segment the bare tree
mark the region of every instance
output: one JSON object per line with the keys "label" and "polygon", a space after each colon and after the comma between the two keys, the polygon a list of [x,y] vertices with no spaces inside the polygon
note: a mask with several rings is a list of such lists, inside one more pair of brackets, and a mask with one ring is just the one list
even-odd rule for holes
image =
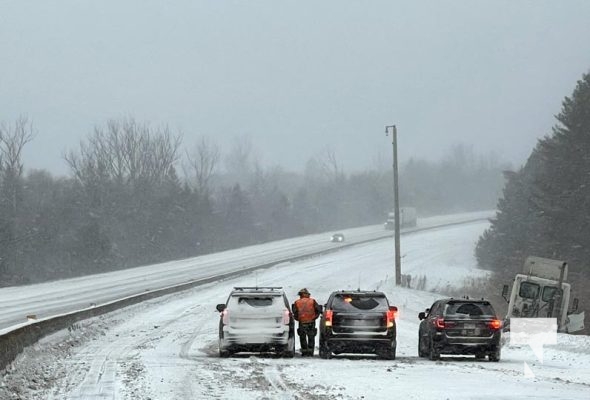
{"label": "bare tree", "polygon": [[34,136],[32,126],[26,117],[21,117],[12,124],[0,123],[0,227],[3,233],[0,239],[0,247],[5,256],[0,262],[0,271],[6,272],[11,269],[17,274],[18,265],[19,245],[20,238],[27,236],[20,229],[19,214],[23,188],[22,177],[23,173],[22,152],[26,144],[32,140]]}
{"label": "bare tree", "polygon": [[167,126],[153,129],[148,124],[138,124],[133,118],[120,121],[114,120],[108,121],[106,128],[97,127],[89,138],[87,143],[82,142],[78,153],[71,151],[64,156],[76,179],[85,184],[107,180],[112,180],[119,183],[135,185],[144,183],[153,184],[162,182],[179,158],[179,150],[181,142],[180,136],[172,136]]}
{"label": "bare tree", "polygon": [[227,172],[235,181],[243,186],[247,186],[249,179],[252,175],[253,170],[257,162],[250,137],[246,136],[240,136],[234,141],[230,152],[226,159],[225,165]]}
{"label": "bare tree", "polygon": [[24,146],[34,138],[32,125],[26,117],[20,117],[13,125],[4,123],[0,123],[0,169],[4,175],[9,174],[15,177],[21,177],[23,172],[23,165],[21,161],[22,153]]}
{"label": "bare tree", "polygon": [[218,166],[220,158],[220,151],[218,145],[212,143],[210,139],[202,136],[191,155],[187,150],[188,167],[190,177],[194,176],[197,191],[202,194],[206,195],[211,191],[210,182]]}
{"label": "bare tree", "polygon": [[339,165],[335,152],[331,147],[325,147],[319,154],[308,160],[306,167],[306,174],[308,178],[317,179],[324,179],[328,181],[335,181],[344,177],[343,171]]}

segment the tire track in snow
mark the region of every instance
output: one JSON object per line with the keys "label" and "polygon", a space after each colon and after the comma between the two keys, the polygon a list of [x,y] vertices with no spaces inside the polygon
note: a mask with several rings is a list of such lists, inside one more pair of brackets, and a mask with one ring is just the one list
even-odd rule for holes
{"label": "tire track in snow", "polygon": [[91,360],[90,369],[86,371],[82,382],[71,394],[66,397],[69,399],[115,399],[115,383],[117,363],[112,357],[113,352],[119,351],[119,357],[126,354],[120,347],[118,343],[114,342],[113,344],[105,349],[90,347],[91,351],[82,355]]}
{"label": "tire track in snow", "polygon": [[287,385],[283,380],[279,371],[276,366],[265,366],[263,369],[263,374],[266,379],[270,384],[278,393],[278,398],[285,400],[294,400],[300,398],[293,391],[289,389]]}
{"label": "tire track in snow", "polygon": [[254,369],[253,374],[264,378],[264,380],[257,385],[262,387],[267,386],[274,388],[273,398],[285,400],[298,400],[302,398],[284,382],[281,376],[281,373],[276,365],[271,365],[260,361],[255,357],[251,357],[250,362]]}
{"label": "tire track in snow", "polygon": [[[75,387],[70,393],[62,392],[56,395],[55,399],[115,399],[117,395],[117,385],[124,381],[117,377],[119,368],[124,369],[124,374],[133,375],[135,379],[129,379],[125,382],[136,386],[129,387],[125,386],[124,391],[132,398],[136,398],[137,387],[141,382],[137,375],[143,373],[144,367],[140,359],[138,350],[144,349],[152,342],[161,340],[164,331],[173,324],[184,319],[189,315],[194,313],[200,306],[196,305],[173,317],[156,325],[145,322],[142,329],[134,329],[124,330],[118,334],[110,333],[118,339],[105,346],[91,344],[85,347],[74,357],[78,360],[82,359],[89,362],[66,365],[69,370],[68,375],[73,379],[67,378],[66,387]],[[136,315],[141,316],[146,311],[138,310]],[[188,343],[187,352],[191,343]]]}

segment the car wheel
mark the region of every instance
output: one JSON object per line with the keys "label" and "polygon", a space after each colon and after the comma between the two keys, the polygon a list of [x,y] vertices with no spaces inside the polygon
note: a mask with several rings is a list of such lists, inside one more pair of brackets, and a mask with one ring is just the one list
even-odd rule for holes
{"label": "car wheel", "polygon": [[499,362],[501,357],[501,348],[499,347],[493,352],[488,354],[488,357],[489,361],[494,362]]}
{"label": "car wheel", "polygon": [[440,351],[437,349],[435,347],[432,341],[430,341],[429,350],[429,359],[433,361],[440,360]]}
{"label": "car wheel", "polygon": [[419,339],[418,348],[418,355],[423,358],[427,356],[427,352],[422,350],[424,346],[423,345],[423,341],[420,337]]}
{"label": "car wheel", "polygon": [[395,360],[396,356],[396,347],[392,346],[384,349],[380,352],[378,354],[379,357],[389,360]]}
{"label": "car wheel", "polygon": [[231,354],[231,352],[227,349],[223,347],[222,339],[220,338],[218,343],[219,349],[219,356],[222,358],[226,358],[230,356]]}
{"label": "car wheel", "polygon": [[332,353],[328,346],[324,341],[320,340],[319,349],[319,354],[320,358],[325,359],[329,359],[332,357]]}
{"label": "car wheel", "polygon": [[295,342],[294,338],[289,338],[288,343],[285,347],[282,353],[282,356],[286,358],[293,358],[295,354]]}

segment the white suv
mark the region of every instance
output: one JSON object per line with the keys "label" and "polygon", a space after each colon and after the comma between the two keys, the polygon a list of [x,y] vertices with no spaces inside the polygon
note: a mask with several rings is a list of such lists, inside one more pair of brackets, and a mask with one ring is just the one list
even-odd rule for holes
{"label": "white suv", "polygon": [[295,337],[294,320],[287,297],[281,287],[235,287],[230,294],[225,304],[218,304],[216,308],[220,313],[219,332],[219,351],[220,357],[228,357],[232,354],[239,352],[263,352],[272,351],[285,357],[293,357],[295,352]]}

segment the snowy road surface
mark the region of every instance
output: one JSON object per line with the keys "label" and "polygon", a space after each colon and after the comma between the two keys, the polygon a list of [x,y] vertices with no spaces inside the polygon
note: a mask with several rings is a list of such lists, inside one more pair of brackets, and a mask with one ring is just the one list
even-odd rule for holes
{"label": "snowy road surface", "polygon": [[[78,310],[152,290],[240,270],[262,264],[275,262],[309,253],[323,251],[351,243],[392,235],[391,231],[385,231],[382,225],[376,225],[345,230],[346,240],[343,244],[330,242],[328,234],[315,234],[231,250],[188,259],[174,261],[113,272],[26,286],[0,288],[0,333],[18,324],[27,323],[26,316],[34,315],[39,319],[54,315]],[[493,213],[488,211],[442,216],[420,219],[418,228],[422,228],[460,221],[491,217]]]}
{"label": "snowy road surface", "polygon": [[[437,363],[417,357],[418,314],[440,296],[430,292],[397,288],[393,284],[393,247],[391,241],[380,241],[355,247],[325,256],[277,266],[251,275],[199,287],[177,294],[156,299],[86,321],[42,340],[38,345],[25,351],[2,379],[0,398],[31,399],[243,399],[499,399],[543,398],[560,399],[590,399],[590,342],[589,337],[558,335],[558,344],[546,347],[543,362],[538,361],[529,347],[505,345],[499,364],[467,357],[445,357]],[[268,355],[246,354],[227,359],[217,357],[218,314],[214,305],[224,302],[233,285],[283,285],[292,302],[300,287],[307,287],[321,304],[333,290],[360,287],[385,291],[391,302],[399,307],[397,360],[378,360],[371,356],[341,356],[328,360],[303,358],[283,359]],[[485,276],[486,272],[474,269],[473,245],[488,224],[481,222],[406,235],[402,239],[403,273],[428,276],[427,289],[460,286],[465,278]],[[525,361],[535,376],[524,376]]]}

